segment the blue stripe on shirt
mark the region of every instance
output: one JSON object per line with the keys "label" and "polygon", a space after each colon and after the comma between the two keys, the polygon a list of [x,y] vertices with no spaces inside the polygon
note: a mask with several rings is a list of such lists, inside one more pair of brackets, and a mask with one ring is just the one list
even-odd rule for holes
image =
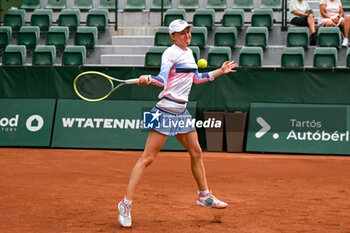
{"label": "blue stripe on shirt", "polygon": [[208,79],[210,78],[210,77],[208,72],[204,73],[200,73],[197,71],[196,73],[195,71],[196,78],[199,79],[206,79],[204,78]]}
{"label": "blue stripe on shirt", "polygon": [[157,76],[153,76],[151,77],[159,82],[163,83],[164,85],[166,84],[168,80],[168,76],[170,71],[172,67],[172,65],[170,64],[166,64],[162,63],[161,67],[160,72]]}
{"label": "blue stripe on shirt", "polygon": [[176,68],[175,71],[177,73],[195,73],[197,70],[198,69],[188,68]]}

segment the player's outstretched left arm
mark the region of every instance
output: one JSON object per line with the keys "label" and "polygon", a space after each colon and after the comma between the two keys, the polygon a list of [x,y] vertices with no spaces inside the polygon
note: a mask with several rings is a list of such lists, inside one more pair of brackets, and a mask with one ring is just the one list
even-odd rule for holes
{"label": "player's outstretched left arm", "polygon": [[213,71],[213,77],[215,78],[228,73],[234,72],[238,71],[233,68],[236,68],[238,65],[233,61],[227,61],[223,63],[222,67],[218,69]]}

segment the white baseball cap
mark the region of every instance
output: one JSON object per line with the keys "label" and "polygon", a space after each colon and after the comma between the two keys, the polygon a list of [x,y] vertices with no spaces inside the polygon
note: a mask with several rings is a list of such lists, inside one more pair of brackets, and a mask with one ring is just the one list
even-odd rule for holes
{"label": "white baseball cap", "polygon": [[177,20],[172,21],[169,26],[169,34],[171,34],[175,32],[180,32],[184,30],[185,28],[190,27],[192,28],[194,26],[189,25],[186,21],[181,19],[177,19]]}

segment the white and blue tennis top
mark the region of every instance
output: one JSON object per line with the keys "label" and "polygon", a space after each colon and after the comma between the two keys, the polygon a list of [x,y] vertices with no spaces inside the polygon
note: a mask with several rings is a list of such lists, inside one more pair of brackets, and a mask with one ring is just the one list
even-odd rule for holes
{"label": "white and blue tennis top", "polygon": [[198,73],[198,67],[193,56],[192,50],[189,48],[185,51],[174,44],[165,50],[162,56],[162,59],[160,73],[156,76],[152,76],[152,84],[157,86],[164,87],[163,91],[157,96],[161,99],[156,106],[171,113],[179,114],[183,113],[186,108],[186,103],[188,102],[188,98],[193,82],[196,84],[214,80],[213,74],[212,72],[206,73]]}

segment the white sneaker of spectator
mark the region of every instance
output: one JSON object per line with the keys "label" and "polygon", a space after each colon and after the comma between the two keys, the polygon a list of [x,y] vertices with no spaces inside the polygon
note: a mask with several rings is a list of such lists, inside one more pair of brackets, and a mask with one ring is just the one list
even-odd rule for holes
{"label": "white sneaker of spectator", "polygon": [[348,38],[344,38],[342,44],[343,47],[347,47],[348,45]]}

